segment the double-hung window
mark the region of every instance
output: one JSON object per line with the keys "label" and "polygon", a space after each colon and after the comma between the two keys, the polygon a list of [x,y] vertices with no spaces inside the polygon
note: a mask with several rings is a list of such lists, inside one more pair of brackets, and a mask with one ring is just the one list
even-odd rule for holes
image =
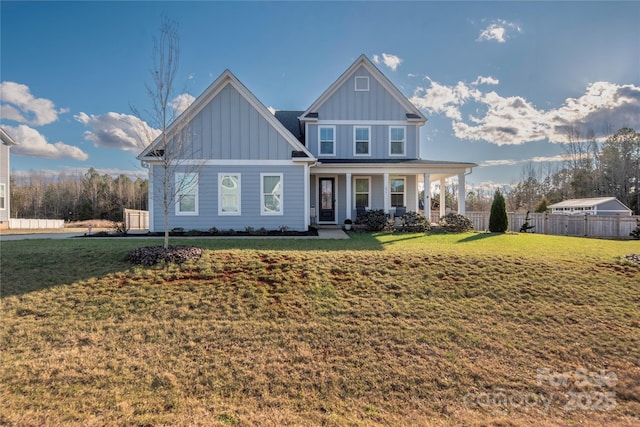
{"label": "double-hung window", "polygon": [[357,127],[357,125],[354,129],[354,155],[370,155],[370,127]]}
{"label": "double-hung window", "polygon": [[283,215],[283,174],[269,174],[263,173],[261,176],[261,215]]}
{"label": "double-hung window", "polygon": [[335,136],[336,130],[335,126],[319,126],[318,130],[319,138],[319,156],[335,156]]}
{"label": "double-hung window", "polygon": [[175,173],[175,186],[176,202],[175,215],[198,215],[198,173]]}
{"label": "double-hung window", "polygon": [[406,132],[405,127],[389,127],[389,142],[390,140],[389,154],[393,156],[396,155],[405,155],[406,137]]}
{"label": "double-hung window", "polygon": [[355,204],[356,208],[362,207],[368,209],[370,208],[370,177],[357,177],[354,179],[355,185]]}
{"label": "double-hung window", "polygon": [[218,196],[218,215],[241,215],[241,175],[237,173],[219,173],[218,176],[219,189]]}
{"label": "double-hung window", "polygon": [[390,191],[391,199],[391,207],[400,207],[405,206],[405,198],[406,182],[404,177],[392,177],[390,181],[391,185],[391,193]]}

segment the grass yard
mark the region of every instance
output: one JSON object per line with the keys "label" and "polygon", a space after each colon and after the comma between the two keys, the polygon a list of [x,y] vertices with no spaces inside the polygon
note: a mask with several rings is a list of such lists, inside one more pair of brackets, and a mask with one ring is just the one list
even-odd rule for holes
{"label": "grass yard", "polygon": [[157,243],[138,239],[105,239],[28,240],[1,243],[0,425],[202,425],[239,426],[323,425],[327,426],[418,425],[639,425],[640,417],[640,266],[620,259],[625,254],[640,253],[640,243],[524,234],[495,235],[466,233],[458,235],[358,234],[348,241],[306,240],[177,239],[172,242],[209,248],[201,260],[180,266],[132,267],[123,260],[130,248]]}

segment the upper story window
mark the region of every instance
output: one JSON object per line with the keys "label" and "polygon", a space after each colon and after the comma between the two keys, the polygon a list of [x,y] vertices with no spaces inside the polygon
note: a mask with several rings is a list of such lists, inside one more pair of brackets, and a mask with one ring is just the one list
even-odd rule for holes
{"label": "upper story window", "polygon": [[367,76],[356,76],[355,79],[355,91],[369,91],[369,77]]}
{"label": "upper story window", "polygon": [[218,215],[241,215],[241,174],[226,174],[220,173],[218,176],[219,187],[218,200]]}
{"label": "upper story window", "polygon": [[389,127],[389,142],[390,140],[389,153],[391,155],[405,155],[406,137],[406,131],[405,127]]}
{"label": "upper story window", "polygon": [[319,156],[335,155],[335,126],[319,126],[319,151],[318,149]]}
{"label": "upper story window", "polygon": [[176,202],[175,215],[198,215],[198,173],[176,173],[175,176]]}
{"label": "upper story window", "polygon": [[357,125],[354,129],[354,155],[370,155],[370,127],[357,127]]}

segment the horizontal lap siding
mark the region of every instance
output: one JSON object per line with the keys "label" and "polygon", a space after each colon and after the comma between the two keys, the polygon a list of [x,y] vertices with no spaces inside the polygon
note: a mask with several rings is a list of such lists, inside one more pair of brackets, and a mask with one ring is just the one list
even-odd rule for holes
{"label": "horizontal lap siding", "polygon": [[[198,172],[199,177],[198,202],[199,215],[195,216],[175,216],[175,203],[171,203],[169,219],[170,228],[181,227],[185,229],[207,230],[214,226],[220,230],[234,229],[241,232],[247,227],[252,227],[256,229],[263,227],[270,230],[286,226],[291,230],[305,230],[304,199],[304,167],[296,165],[286,166],[252,166],[204,166],[191,172]],[[241,216],[218,216],[218,173],[241,173]],[[260,173],[283,173],[283,215],[260,215],[260,177]],[[164,224],[162,202],[162,169],[157,166],[154,172],[153,194],[155,231],[161,231]],[[185,168],[176,167],[175,172],[183,172]]]}

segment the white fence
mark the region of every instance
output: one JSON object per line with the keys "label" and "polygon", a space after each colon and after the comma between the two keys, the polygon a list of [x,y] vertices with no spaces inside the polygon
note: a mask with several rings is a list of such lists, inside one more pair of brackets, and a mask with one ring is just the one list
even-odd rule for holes
{"label": "white fence", "polygon": [[[630,234],[638,225],[637,221],[640,220],[640,216],[602,215],[566,215],[539,213],[529,213],[529,225],[534,227],[529,232],[544,234],[571,236],[594,237],[624,239],[630,238]],[[471,219],[476,230],[488,230],[490,212],[467,212],[466,216]],[[508,213],[510,231],[519,232],[526,219],[526,213]],[[440,217],[436,214],[432,216],[432,220],[436,222]]]}
{"label": "white fence", "polygon": [[9,219],[9,229],[51,229],[64,228],[64,220],[60,219]]}
{"label": "white fence", "polygon": [[140,210],[124,209],[123,220],[126,226],[130,230],[143,230],[149,228],[149,211]]}

